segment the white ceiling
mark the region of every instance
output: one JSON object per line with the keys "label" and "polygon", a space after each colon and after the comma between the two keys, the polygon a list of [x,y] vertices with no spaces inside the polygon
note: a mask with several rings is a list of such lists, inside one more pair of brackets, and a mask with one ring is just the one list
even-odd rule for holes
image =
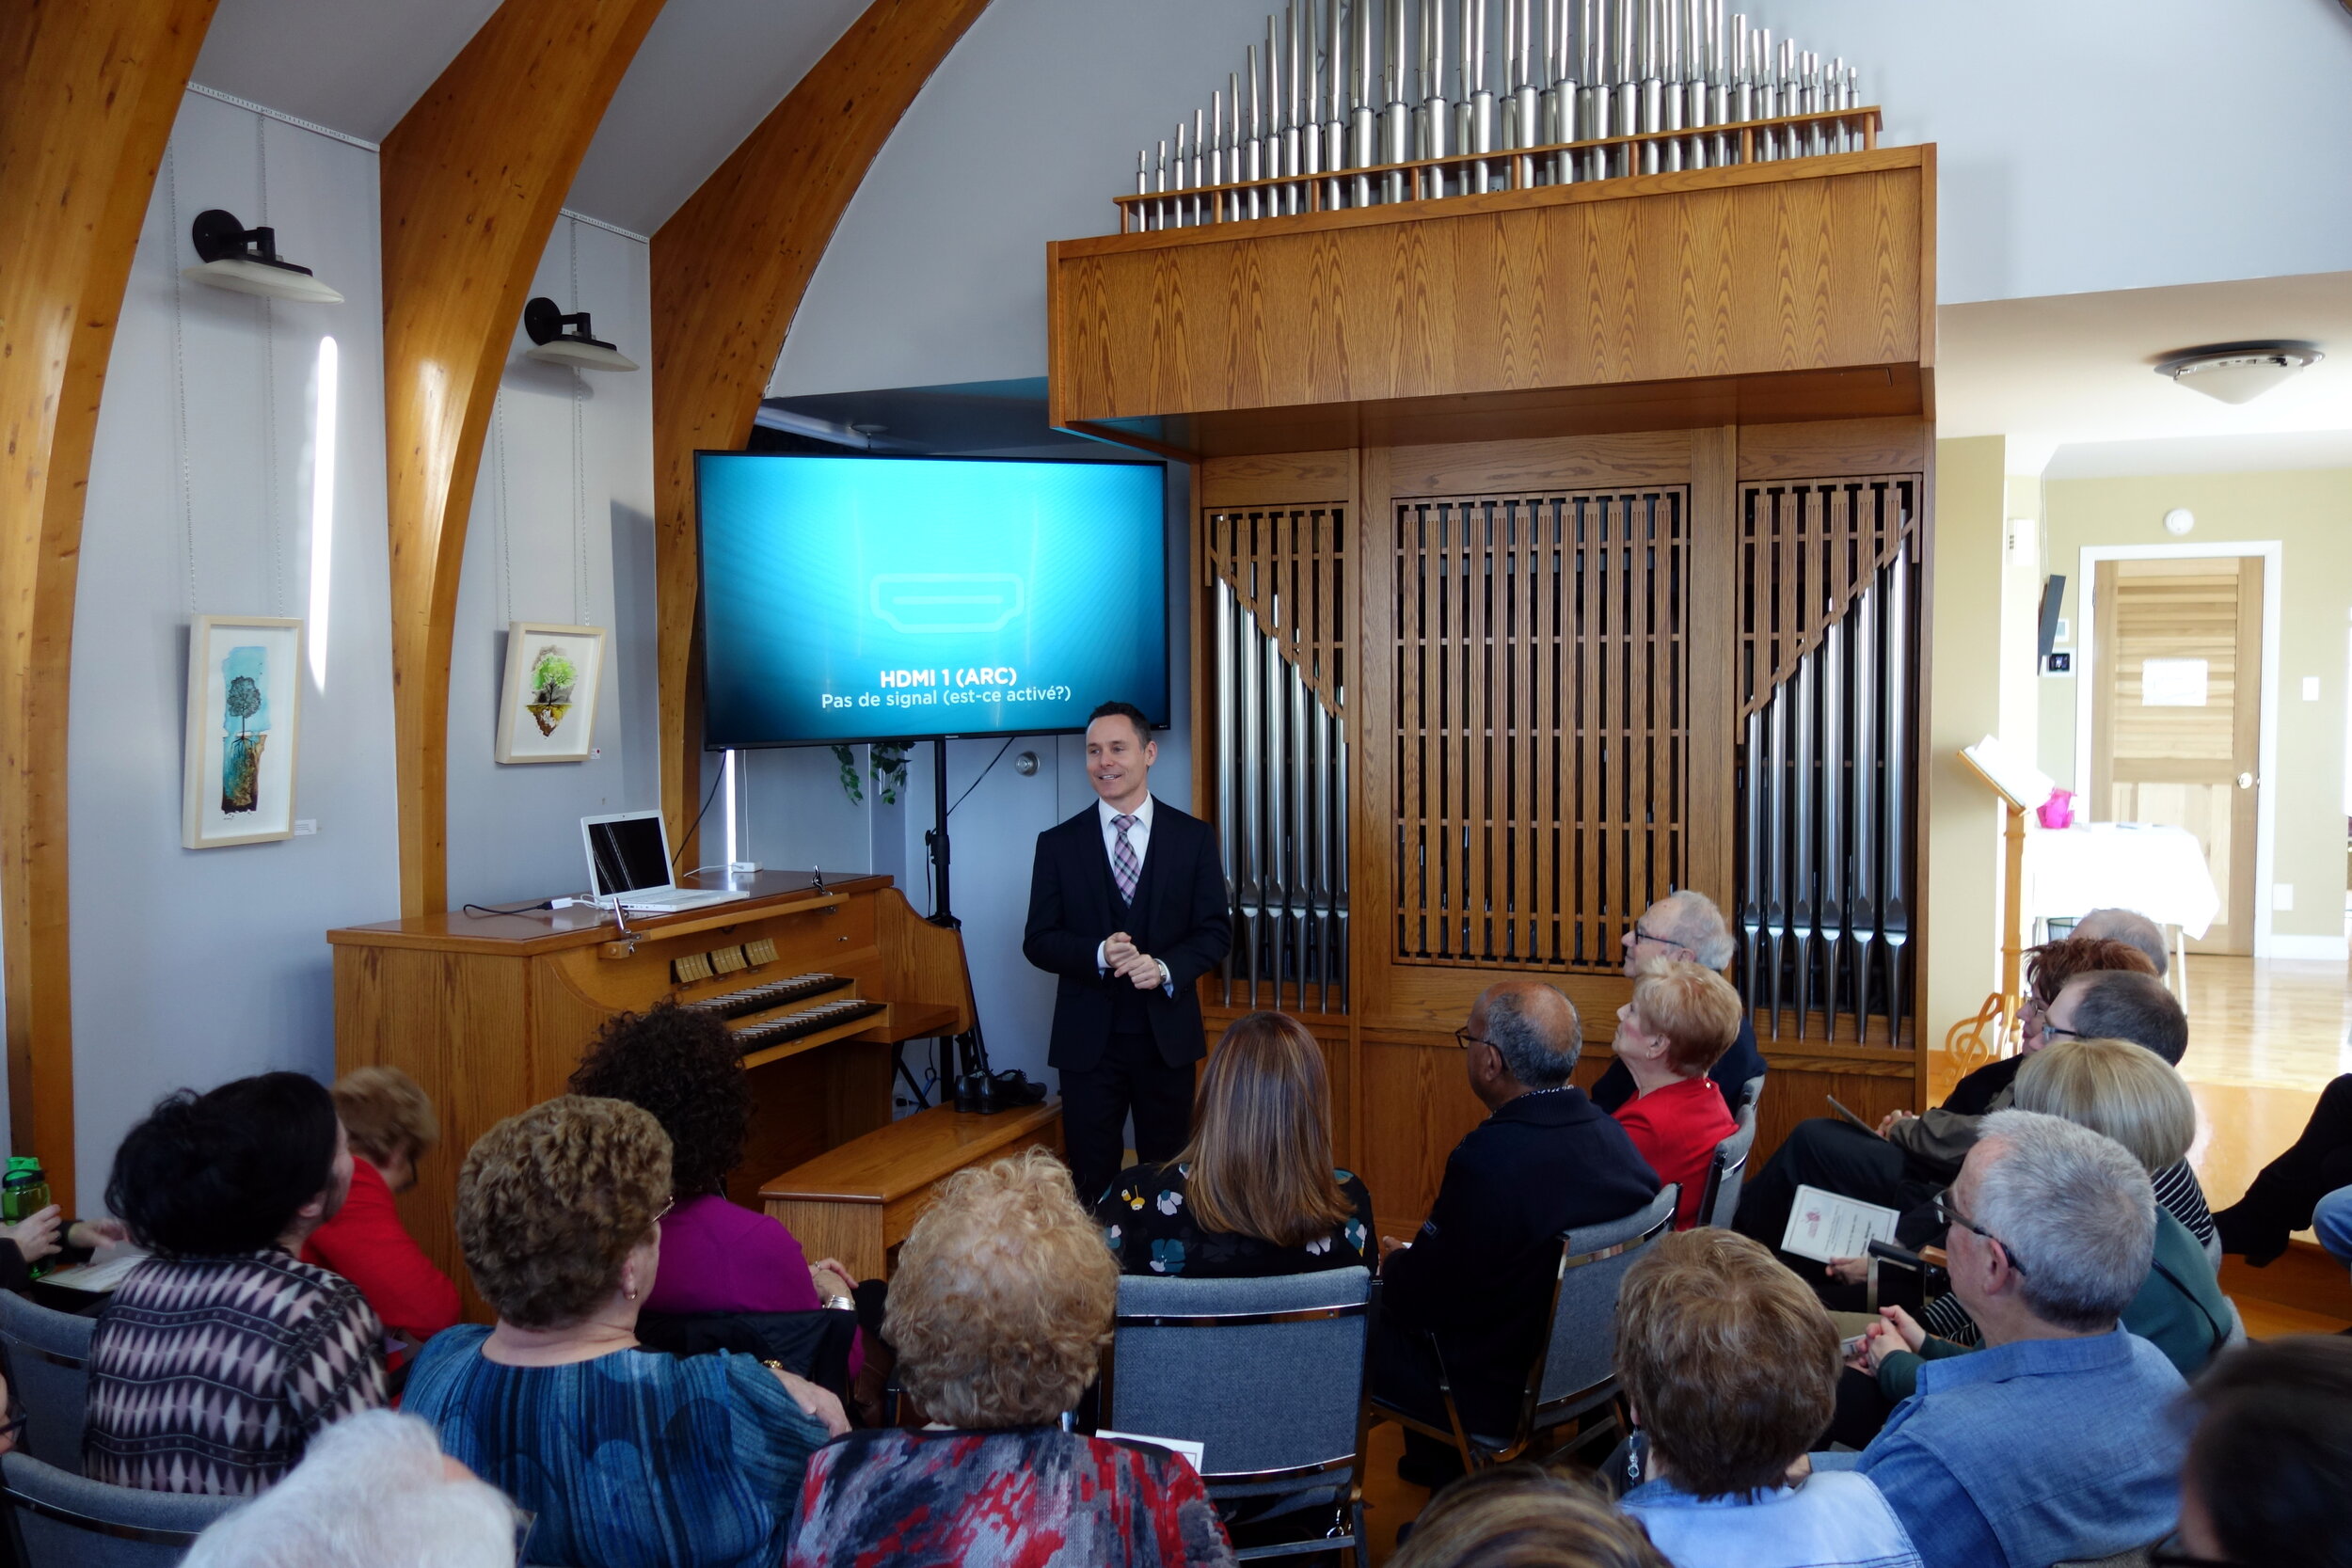
{"label": "white ceiling", "polygon": [[[633,59],[584,158],[566,204],[570,209],[643,235],[657,229],[783,98],[864,9],[863,0],[669,0]],[[370,141],[381,141],[497,8],[498,0],[221,0],[193,74],[197,83]]]}
{"label": "white ceiling", "polygon": [[[2009,436],[2013,472],[2045,471],[2052,478],[2352,466],[2352,273],[2324,274],[1946,306],[1940,309],[1936,413],[1938,436]],[[2328,357],[2249,404],[2232,406],[2175,385],[2152,368],[2169,353],[2210,343],[2260,339],[2314,340]]]}

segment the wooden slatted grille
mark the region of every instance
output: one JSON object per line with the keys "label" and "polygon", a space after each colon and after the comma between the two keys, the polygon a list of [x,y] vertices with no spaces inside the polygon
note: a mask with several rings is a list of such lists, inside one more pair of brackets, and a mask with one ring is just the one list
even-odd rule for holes
{"label": "wooden slatted grille", "polygon": [[1742,615],[1740,643],[1741,719],[1759,711],[1890,560],[1900,543],[1916,532],[1918,476],[1881,475],[1743,486],[1741,496]]}
{"label": "wooden slatted grille", "polygon": [[1332,506],[1211,512],[1202,515],[1205,669],[1215,804],[1233,939],[1221,973],[1225,1004],[1340,1014],[1347,1009],[1349,768],[1343,710],[1346,607],[1350,592],[1343,509]]}
{"label": "wooden slatted grille", "polygon": [[1618,968],[1623,929],[1650,901],[1681,883],[1687,857],[1689,493],[1677,485],[1635,491],[1406,500],[1397,504],[1395,602],[1395,954],[1402,962],[1602,971]]}

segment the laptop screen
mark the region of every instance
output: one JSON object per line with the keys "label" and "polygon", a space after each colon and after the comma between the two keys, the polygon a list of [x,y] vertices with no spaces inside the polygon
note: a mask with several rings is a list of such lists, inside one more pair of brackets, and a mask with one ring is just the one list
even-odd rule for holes
{"label": "laptop screen", "polygon": [[661,821],[657,815],[586,824],[586,830],[596,883],[594,892],[599,895],[668,887],[672,884]]}

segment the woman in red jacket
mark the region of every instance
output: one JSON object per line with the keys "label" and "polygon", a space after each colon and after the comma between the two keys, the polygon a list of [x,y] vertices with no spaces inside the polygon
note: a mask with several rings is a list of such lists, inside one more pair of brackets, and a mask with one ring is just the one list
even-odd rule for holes
{"label": "woman in red jacket", "polygon": [[1613,1051],[1632,1075],[1636,1094],[1613,1113],[1635,1147],[1661,1180],[1682,1184],[1674,1227],[1686,1230],[1694,1225],[1714,1148],[1737,1127],[1708,1072],[1739,1037],[1742,1008],[1738,993],[1723,976],[1693,962],[1653,960],[1640,966],[1630,1000],[1620,1009]]}
{"label": "woman in red jacket", "polygon": [[[355,1284],[394,1338],[419,1344],[459,1321],[461,1304],[455,1285],[428,1259],[402,1225],[392,1198],[415,1182],[415,1163],[437,1141],[439,1129],[432,1104],[413,1077],[395,1068],[378,1066],[355,1069],[330,1089],[353,1155],[354,1174],[346,1202],[305,1243],[301,1259],[331,1269]],[[405,1359],[405,1345],[390,1355],[394,1366]]]}

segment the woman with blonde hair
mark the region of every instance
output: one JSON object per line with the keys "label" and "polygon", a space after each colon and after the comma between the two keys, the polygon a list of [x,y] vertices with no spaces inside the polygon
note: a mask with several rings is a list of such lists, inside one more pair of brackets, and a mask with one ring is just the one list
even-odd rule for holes
{"label": "woman with blonde hair", "polygon": [[1686,1230],[1695,1225],[1716,1148],[1737,1131],[1737,1123],[1708,1075],[1718,1060],[1738,1039],[1745,1011],[1737,991],[1719,973],[1689,960],[1649,959],[1638,966],[1631,996],[1619,1009],[1612,1051],[1629,1069],[1635,1093],[1613,1112],[1637,1150],[1661,1180],[1681,1185],[1674,1228]]}
{"label": "woman with blonde hair", "polygon": [[1371,1264],[1369,1243],[1374,1232],[1371,1198],[1359,1178],[1332,1166],[1329,1092],[1320,1047],[1298,1021],[1277,1011],[1248,1013],[1229,1026],[1200,1077],[1190,1143],[1168,1164],[1130,1167],[1096,1205],[1095,1215],[1124,1273],[1202,1277],[1262,1277]]}
{"label": "woman with blonde hair", "polygon": [[882,1325],[906,1391],[931,1420],[924,1429],[862,1429],[812,1456],[787,1568],[949,1563],[974,1568],[1210,1568],[1234,1560],[1199,1476],[1182,1458],[1154,1446],[1116,1442],[1061,1429],[1058,1419],[1076,1403],[1111,1336],[1118,1275],[1058,1160],[1040,1149],[952,1176],[903,1243]]}
{"label": "woman with blonde hair", "polygon": [[[2071,1121],[2117,1142],[2153,1176],[2184,1161],[2196,1133],[2196,1103],[2177,1069],[2149,1050],[2125,1040],[2058,1038],[2026,1058],[2012,1085],[2013,1107]],[[2152,1265],[2140,1289],[2122,1316],[2122,1327],[2155,1345],[2191,1381],[2227,1344],[2236,1323],[2213,1265],[2198,1240],[2174,1213],[2159,1202]],[[1848,1443],[1876,1428],[1856,1423],[1857,1408],[1878,1419],[1915,1389],[1921,1360],[1960,1354],[1979,1348],[1978,1329],[1955,1298],[1947,1295],[1930,1306],[1924,1324],[1898,1307],[1883,1309],[1858,1354],[1875,1378],[1883,1407],[1857,1393],[1851,1377],[1842,1385],[1838,1422],[1832,1434]]]}
{"label": "woman with blonde hair", "polygon": [[300,1259],[332,1270],[355,1284],[397,1343],[387,1358],[395,1370],[414,1349],[460,1320],[460,1301],[456,1286],[429,1259],[407,1231],[394,1204],[395,1196],[415,1185],[417,1163],[439,1141],[439,1126],[431,1101],[416,1080],[399,1068],[370,1064],[343,1075],[330,1089],[354,1161],[352,1184],[343,1205],[305,1242]]}

